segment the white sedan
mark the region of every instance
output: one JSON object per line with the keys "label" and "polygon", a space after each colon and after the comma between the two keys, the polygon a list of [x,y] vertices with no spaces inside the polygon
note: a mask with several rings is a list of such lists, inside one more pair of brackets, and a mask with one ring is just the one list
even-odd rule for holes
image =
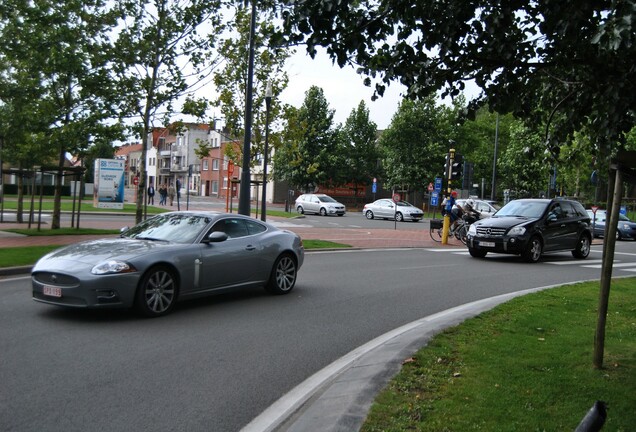
{"label": "white sedan", "polygon": [[380,199],[365,205],[362,211],[363,215],[368,219],[372,219],[376,218],[381,219],[394,219],[397,221],[411,221],[416,222],[422,219],[424,215],[422,210],[405,201],[399,201],[396,203],[390,199]]}

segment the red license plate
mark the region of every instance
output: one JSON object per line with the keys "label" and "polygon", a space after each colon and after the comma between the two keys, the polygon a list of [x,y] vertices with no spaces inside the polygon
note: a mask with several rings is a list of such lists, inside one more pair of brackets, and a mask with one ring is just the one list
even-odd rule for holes
{"label": "red license plate", "polygon": [[48,296],[57,297],[59,297],[58,298],[62,296],[62,292],[61,288],[45,285],[43,287],[43,294]]}

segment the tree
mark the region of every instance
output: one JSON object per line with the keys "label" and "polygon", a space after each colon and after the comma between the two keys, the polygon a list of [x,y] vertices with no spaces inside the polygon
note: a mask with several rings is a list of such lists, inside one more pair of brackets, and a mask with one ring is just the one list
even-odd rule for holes
{"label": "tree", "polygon": [[[123,24],[110,55],[117,60],[116,66],[113,70],[118,79],[123,100],[121,110],[123,115],[135,116],[138,120],[135,127],[137,134],[141,135],[142,151],[139,170],[142,174],[138,185],[136,221],[142,221],[147,178],[146,156],[149,145],[148,139],[152,122],[162,115],[164,124],[168,125],[174,111],[173,106],[181,97],[185,97],[195,89],[205,83],[217,64],[213,49],[217,36],[222,30],[220,0],[195,0],[184,2],[173,0],[120,0],[119,5]],[[199,106],[189,100],[186,106]]]}
{"label": "tree", "polygon": [[[402,187],[413,190],[418,190],[438,176],[442,176],[445,156],[449,149],[449,141],[456,137],[451,133],[451,111],[446,107],[438,106],[432,97],[419,101],[403,100],[392,120],[390,125],[383,133],[380,139],[383,167],[386,176],[385,185],[389,187]],[[460,146],[455,149],[461,151]]]}
{"label": "tree", "polygon": [[342,144],[344,160],[342,167],[347,167],[339,171],[341,181],[347,183],[353,183],[357,197],[358,186],[363,185],[369,185],[374,177],[378,176],[380,171],[378,164],[380,156],[378,145],[378,133],[376,124],[369,119],[369,111],[364,101],[361,101],[356,109],[352,110],[342,130]]}
{"label": "tree", "polygon": [[329,108],[322,89],[313,85],[305,94],[303,105],[298,109],[289,107],[286,112],[287,126],[283,134],[283,142],[274,156],[274,174],[276,179],[290,182],[292,186],[308,191],[319,185],[331,185],[338,172],[341,168],[335,163],[337,143],[337,135],[333,127],[333,110]]}
{"label": "tree", "polygon": [[[1,99],[11,114],[3,119],[19,133],[10,143],[23,148],[13,154],[27,153],[41,164],[50,165],[54,160],[57,167],[54,210],[51,225],[53,229],[60,228],[61,195],[66,154],[81,152],[98,138],[120,138],[118,126],[108,122],[112,115],[113,80],[109,73],[110,59],[106,54],[109,50],[109,33],[116,23],[115,16],[103,0],[45,0],[34,3],[15,0],[6,0],[0,8],[1,28],[0,45],[2,69]],[[54,153],[53,159],[48,150],[31,153],[36,149],[51,149]],[[18,163],[25,163],[18,155]]]}
{"label": "tree", "polygon": [[549,159],[543,150],[544,145],[542,137],[523,125],[521,121],[516,121],[510,130],[510,141],[507,147],[502,151],[500,159],[500,180],[501,189],[510,189],[512,198],[526,198],[540,195],[542,191],[546,191],[551,168],[553,164],[549,163]]}

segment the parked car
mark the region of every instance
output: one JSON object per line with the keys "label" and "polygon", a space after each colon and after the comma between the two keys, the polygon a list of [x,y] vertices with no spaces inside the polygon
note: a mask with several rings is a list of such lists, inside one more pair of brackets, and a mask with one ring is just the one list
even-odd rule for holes
{"label": "parked car", "polygon": [[[636,239],[636,223],[631,221],[628,217],[622,214],[619,214],[619,219],[616,234],[616,240]],[[602,237],[604,236],[607,214],[606,210],[597,210],[595,217],[594,212],[588,209],[587,212],[592,222],[592,226],[594,231],[594,237]]]}
{"label": "parked car", "polygon": [[296,199],[295,204],[296,209],[299,214],[311,213],[318,214],[322,216],[332,215],[343,216],[346,212],[345,206],[326,194],[302,194]]}
{"label": "parked car", "polygon": [[77,308],[124,308],[135,307],[144,315],[152,317],[163,315],[171,311],[178,300],[197,297],[229,290],[263,285],[272,294],[287,294],[294,288],[298,272],[304,261],[304,249],[300,237],[293,233],[242,215],[211,212],[171,212],[154,216],[127,230],[123,230],[120,237],[83,242],[58,249],[46,255],[37,262],[32,271],[32,294],[35,301],[53,305]]}
{"label": "parked car", "polygon": [[561,199],[520,199],[511,201],[504,206],[492,217],[478,221],[471,225],[468,231],[467,244],[471,256],[482,258],[491,252],[521,255],[525,261],[536,262],[544,252],[570,250],[575,258],[585,259],[589,254],[592,237],[590,218],[581,204],[576,201]]}
{"label": "parked car", "polygon": [[[500,208],[498,204],[494,201],[475,199],[472,200],[475,202],[474,209],[480,213],[480,219],[484,219],[490,217],[496,213]],[[459,205],[463,207],[467,199],[459,199],[455,201]]]}
{"label": "parked car", "polygon": [[362,211],[363,215],[368,219],[372,219],[376,218],[381,219],[394,219],[398,221],[410,221],[417,222],[422,219],[424,215],[422,210],[405,201],[399,201],[396,203],[391,199],[379,199],[370,204],[365,204]]}

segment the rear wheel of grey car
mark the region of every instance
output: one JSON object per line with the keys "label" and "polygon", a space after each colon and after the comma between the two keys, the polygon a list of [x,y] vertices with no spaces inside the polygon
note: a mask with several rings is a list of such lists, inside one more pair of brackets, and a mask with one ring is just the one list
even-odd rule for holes
{"label": "rear wheel of grey car", "polygon": [[402,222],[404,220],[403,216],[401,212],[397,212],[395,215],[395,218],[397,222]]}
{"label": "rear wheel of grey car", "polygon": [[590,252],[590,239],[587,235],[583,234],[578,240],[576,248],[572,251],[572,255],[576,258],[581,259],[586,259]]}
{"label": "rear wheel of grey car", "polygon": [[325,208],[321,208],[319,213],[320,213],[321,216],[327,216],[327,212]]}
{"label": "rear wheel of grey car", "polygon": [[297,213],[302,214],[304,214],[304,210],[302,206],[298,206],[296,209]]}
{"label": "rear wheel of grey car", "polygon": [[522,257],[525,261],[535,263],[540,259],[543,247],[540,238],[535,236],[530,239],[527,245],[525,250],[522,255]]}
{"label": "rear wheel of grey car", "polygon": [[279,256],[274,265],[266,289],[267,291],[273,294],[286,294],[290,292],[295,285],[298,269],[296,260],[289,254],[284,254]]}
{"label": "rear wheel of grey car", "polygon": [[176,302],[178,291],[177,281],[172,271],[164,266],[158,266],[150,269],[143,278],[137,290],[136,307],[143,315],[150,317],[157,317],[170,312]]}
{"label": "rear wheel of grey car", "polygon": [[472,248],[468,248],[469,252],[469,253],[472,257],[479,258],[483,258],[487,255],[487,251],[479,249]]}

